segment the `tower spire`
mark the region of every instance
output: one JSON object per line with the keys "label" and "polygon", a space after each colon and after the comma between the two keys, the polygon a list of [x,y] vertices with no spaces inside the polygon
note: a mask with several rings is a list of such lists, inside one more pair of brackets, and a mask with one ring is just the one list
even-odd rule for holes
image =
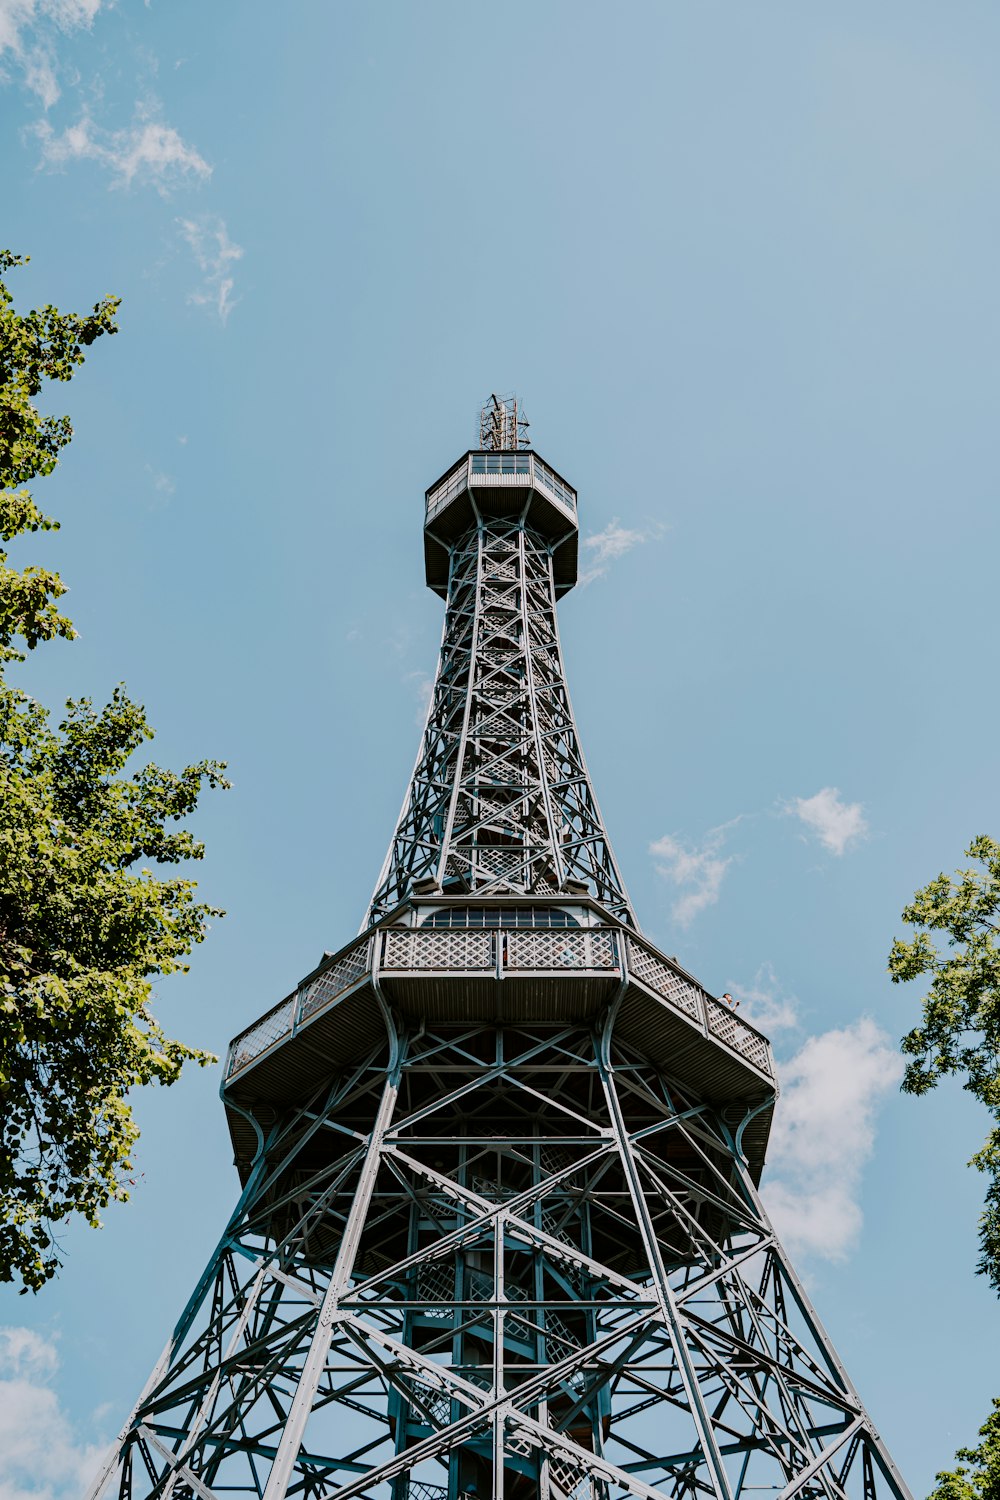
{"label": "tower spire", "polygon": [[[559,654],[554,601],[576,582],[577,495],[562,476],[516,440],[520,416],[493,397],[498,440],[466,454],[426,493],[426,580],[447,602],[440,664],[415,773],[365,928],[232,1041],[221,1087],[243,1191],[187,1307],[89,1494],[98,1500],[112,1483],[119,1500],[755,1500],[909,1500],[909,1494],[777,1238],[758,1193],[777,1085],[768,1041],[637,931],[580,752]],[[199,1233],[181,1204],[177,1233]]]}

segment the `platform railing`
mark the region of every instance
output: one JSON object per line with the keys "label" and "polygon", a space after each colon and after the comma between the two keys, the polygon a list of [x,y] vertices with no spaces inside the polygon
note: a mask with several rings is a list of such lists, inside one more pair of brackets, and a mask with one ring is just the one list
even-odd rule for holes
{"label": "platform railing", "polygon": [[545,971],[604,972],[620,968],[616,929],[559,928],[541,929],[423,928],[385,928],[380,963],[385,972],[438,970],[460,972],[505,971]]}
{"label": "platform railing", "polygon": [[450,501],[469,486],[479,487],[532,485],[543,491],[575,517],[577,509],[577,494],[550,467],[533,452],[474,453],[466,457],[427,494],[425,520],[428,524],[435,519]]}
{"label": "platform railing", "polygon": [[468,459],[466,458],[427,495],[425,519],[428,523],[437,516],[444,507],[454,496],[467,488],[469,471]]}
{"label": "platform railing", "polygon": [[297,996],[293,994],[280,1002],[254,1024],[231,1042],[226,1061],[226,1075],[227,1079],[263,1053],[276,1042],[291,1034],[294,1024]]}
{"label": "platform railing", "polygon": [[532,455],[533,465],[533,478],[535,485],[545,488],[575,514],[577,507],[577,497],[575,492],[568,486],[536,455]]}
{"label": "platform railing", "polygon": [[726,1005],[704,991],[689,975],[634,934],[612,927],[574,928],[424,928],[387,927],[359,939],[231,1042],[226,1062],[226,1079],[232,1077],[360,981],[371,970],[376,942],[379,969],[387,975],[427,973],[497,975],[533,972],[612,976],[624,970],[710,1038],[741,1056],[768,1077],[774,1077],[768,1041]]}
{"label": "platform railing", "polygon": [[293,1035],[301,1023],[356,983],[371,967],[371,935],[367,935],[336,956],[333,960],[232,1041],[227,1054],[225,1076],[227,1080],[256,1059],[277,1042]]}
{"label": "platform railing", "polygon": [[740,1054],[762,1071],[773,1077],[773,1066],[768,1042],[762,1035],[734,1014],[731,1008],[713,997],[705,996],[707,1028],[709,1035]]}
{"label": "platform railing", "polygon": [[627,936],[630,975],[644,984],[701,1027],[706,1034],[738,1053],[770,1077],[774,1076],[769,1044],[764,1036],[734,1013],[731,1007],[713,997],[680,969],[650,948],[640,939],[631,934]]}

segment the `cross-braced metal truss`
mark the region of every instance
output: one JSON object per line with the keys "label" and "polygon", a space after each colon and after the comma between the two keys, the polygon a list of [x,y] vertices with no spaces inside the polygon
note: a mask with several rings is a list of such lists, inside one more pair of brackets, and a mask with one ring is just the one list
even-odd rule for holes
{"label": "cross-braced metal truss", "polygon": [[343,1072],[305,1103],[273,1115],[236,1212],[91,1496],[113,1486],[122,1500],[172,1496],[400,1500],[662,1500],[742,1500],[768,1493],[782,1500],[871,1500],[908,1494],[773,1234],[740,1148],[743,1121],[703,1100],[613,1039],[614,1005],[594,1025],[391,1029],[389,1050]]}
{"label": "cross-braced metal truss", "polygon": [[421,750],[401,815],[367,918],[373,923],[397,906],[420,880],[438,885],[447,892],[552,894],[565,889],[567,880],[583,882],[616,918],[635,924],[583,759],[567,691],[558,637],[551,544],[520,517],[509,520],[481,519],[451,546],[447,608],[440,659]]}

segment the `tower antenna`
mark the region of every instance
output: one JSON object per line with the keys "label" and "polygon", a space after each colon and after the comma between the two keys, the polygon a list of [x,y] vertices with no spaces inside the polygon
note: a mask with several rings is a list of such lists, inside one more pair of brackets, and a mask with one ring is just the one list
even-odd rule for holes
{"label": "tower antenna", "polygon": [[499,395],[494,392],[480,410],[479,429],[479,449],[490,451],[515,451],[530,447],[528,431],[530,425],[515,394]]}

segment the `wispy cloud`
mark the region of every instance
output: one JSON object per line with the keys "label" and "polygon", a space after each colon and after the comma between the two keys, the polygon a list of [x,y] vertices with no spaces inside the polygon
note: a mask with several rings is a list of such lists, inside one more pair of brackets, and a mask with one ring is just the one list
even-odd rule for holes
{"label": "wispy cloud", "polygon": [[150,481],[154,490],[160,495],[169,496],[175,492],[175,483],[172,477],[163,471],[158,470],[147,464],[146,470],[150,477]]}
{"label": "wispy cloud", "polygon": [[6,66],[9,58],[20,72],[25,86],[40,99],[45,109],[51,108],[60,98],[55,47],[59,35],[90,26],[102,6],[103,0],[0,0],[0,58]]}
{"label": "wispy cloud", "polygon": [[418,726],[422,729],[425,723],[434,688],[434,678],[426,673],[418,670],[410,672],[405,675],[404,680],[412,689],[415,693],[417,698],[417,708],[415,714],[415,720]]}
{"label": "wispy cloud", "polygon": [[707,832],[699,843],[691,844],[672,835],[664,835],[649,846],[649,851],[656,862],[657,873],[678,888],[679,894],[670,914],[681,927],[686,927],[704,910],[718,901],[723,879],[735,856],[721,854],[728,833],[741,819],[737,818]]}
{"label": "wispy cloud", "polygon": [[837,856],[842,856],[847,848],[863,839],[869,830],[861,803],[848,803],[842,800],[837,787],[824,787],[811,798],[796,798],[786,806],[786,811],[796,816],[817,836],[824,847]]}
{"label": "wispy cloud", "polygon": [[790,1061],[778,1067],[782,1089],[769,1148],[763,1197],[785,1247],[829,1260],[843,1260],[857,1244],[862,1225],[860,1198],[863,1169],[873,1150],[878,1109],[884,1097],[898,1086],[904,1063],[887,1035],[869,1017],[809,1039]]}
{"label": "wispy cloud", "polygon": [[730,981],[729,990],[740,1005],[743,1016],[753,1025],[770,1037],[778,1032],[794,1030],[799,1024],[798,998],[784,990],[769,960],[759,966],[750,986]]}
{"label": "wispy cloud", "polygon": [[70,1500],[80,1494],[98,1466],[104,1447],[80,1442],[51,1385],[59,1364],[55,1343],[30,1329],[22,1327],[1,1327],[0,1334],[0,1450],[3,1456],[3,1477],[0,1481],[0,1500]]}
{"label": "wispy cloud", "polygon": [[636,547],[650,540],[659,540],[666,530],[661,524],[645,529],[630,529],[622,526],[616,516],[603,530],[582,538],[585,564],[579,576],[579,584],[585,586],[606,574],[612,563]]}
{"label": "wispy cloud", "polygon": [[192,252],[203,277],[202,285],[187,296],[190,303],[211,307],[224,325],[239,299],[234,297],[233,267],[244,255],[244,249],[230,240],[224,219],[217,215],[204,215],[197,218],[178,219],[178,223],[182,234]]}
{"label": "wispy cloud", "polygon": [[[94,164],[106,174],[111,189],[152,188],[164,199],[179,188],[203,187],[213,176],[213,168],[196,146],[163,118],[160,103],[148,86],[158,71],[158,58],[142,46],[129,53],[137,75],[131,80],[135,104],[131,123],[118,129],[103,122],[101,102],[103,91],[99,76],[86,86],[78,70],[59,65],[59,43],[68,33],[89,27],[102,8],[113,9],[117,0],[0,0],[0,85],[18,75],[48,112],[60,97],[61,81],[76,95],[77,105],[66,107],[61,118],[72,122],[59,129],[46,117],[24,127],[21,138],[38,144],[40,170],[63,171],[82,163]],[[201,283],[187,295],[189,302],[211,308],[224,324],[238,300],[234,294],[234,266],[243,257],[244,249],[230,239],[225,221],[217,214],[205,213],[176,220],[201,273]]]}
{"label": "wispy cloud", "polygon": [[[171,498],[175,492],[176,486],[173,477],[167,473],[147,463],[145,467],[152,493],[148,498],[148,508],[152,513],[162,512],[169,506]],[[0,1500],[5,1500],[1,1492]]]}
{"label": "wispy cloud", "polygon": [[172,126],[146,116],[146,110],[140,110],[130,126],[117,130],[104,129],[85,111],[77,122],[58,134],[46,120],[40,121],[32,128],[41,145],[41,165],[55,170],[80,161],[94,161],[111,173],[112,187],[152,186],[163,196],[180,183],[207,181],[213,170],[194,147],[187,144]]}
{"label": "wispy cloud", "polygon": [[55,58],[52,52],[45,46],[35,46],[21,53],[19,60],[21,64],[24,82],[27,88],[39,98],[45,111],[50,109],[58,102],[61,92],[57,78]]}

